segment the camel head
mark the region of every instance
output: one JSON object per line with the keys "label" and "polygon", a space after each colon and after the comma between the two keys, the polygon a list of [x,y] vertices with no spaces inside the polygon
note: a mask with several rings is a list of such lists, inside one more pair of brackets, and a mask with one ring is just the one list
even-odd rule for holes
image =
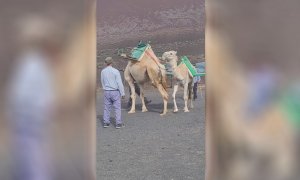
{"label": "camel head", "polygon": [[178,51],[166,51],[168,52],[164,52],[162,55],[161,59],[167,63],[173,66],[176,66],[178,61],[177,52]]}

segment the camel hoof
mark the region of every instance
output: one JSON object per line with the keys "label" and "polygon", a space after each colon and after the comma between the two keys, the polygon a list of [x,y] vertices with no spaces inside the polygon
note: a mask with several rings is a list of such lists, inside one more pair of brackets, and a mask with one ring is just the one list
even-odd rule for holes
{"label": "camel hoof", "polygon": [[129,111],[128,114],[131,114],[136,112],[133,110]]}
{"label": "camel hoof", "polygon": [[187,109],[185,109],[184,112],[189,112],[189,110]]}
{"label": "camel hoof", "polygon": [[166,115],[166,112],[162,113],[159,115],[162,116]]}
{"label": "camel hoof", "polygon": [[173,113],[174,111],[174,113],[178,112],[178,109],[174,109]]}
{"label": "camel hoof", "polygon": [[145,109],[142,110],[142,112],[147,112],[149,110],[145,108]]}

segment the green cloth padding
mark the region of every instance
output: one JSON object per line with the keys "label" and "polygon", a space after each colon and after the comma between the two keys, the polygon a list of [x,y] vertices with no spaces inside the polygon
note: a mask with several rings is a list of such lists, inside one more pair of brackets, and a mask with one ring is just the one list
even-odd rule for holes
{"label": "green cloth padding", "polygon": [[[185,56],[184,55],[181,59],[182,61],[178,63],[178,66],[182,63],[186,65],[193,76],[193,77],[197,76],[201,76],[200,77],[207,75],[206,74],[205,72],[198,73],[195,67],[191,64],[189,59]],[[166,75],[171,75],[174,73],[171,71],[166,70],[168,71],[166,71]],[[167,68],[166,64],[163,66],[167,69]]]}
{"label": "green cloth padding", "polygon": [[197,73],[193,76],[200,76],[201,77],[206,75],[206,73]]}
{"label": "green cloth padding", "polygon": [[283,97],[281,103],[283,109],[287,117],[287,118],[295,127],[300,128],[300,96],[299,91],[290,91],[285,95]]}
{"label": "green cloth padding", "polygon": [[133,48],[131,52],[131,58],[138,60],[139,60],[142,55],[149,45],[147,44],[141,43],[136,46],[138,47]]}
{"label": "green cloth padding", "polygon": [[181,58],[181,62],[185,64],[189,70],[191,74],[193,77],[197,75],[201,76],[200,75],[200,73],[197,73],[197,72],[196,68],[192,65],[189,59],[185,56],[184,56],[182,57]]}

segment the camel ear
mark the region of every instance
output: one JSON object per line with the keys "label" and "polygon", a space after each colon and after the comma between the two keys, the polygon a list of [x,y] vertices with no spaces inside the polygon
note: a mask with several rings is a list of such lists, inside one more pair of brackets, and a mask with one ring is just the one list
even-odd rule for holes
{"label": "camel ear", "polygon": [[177,51],[175,51],[175,55],[177,55]]}

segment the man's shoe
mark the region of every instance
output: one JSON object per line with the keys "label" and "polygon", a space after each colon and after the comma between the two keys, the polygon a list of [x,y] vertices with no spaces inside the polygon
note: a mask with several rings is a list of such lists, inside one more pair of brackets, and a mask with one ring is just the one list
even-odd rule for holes
{"label": "man's shoe", "polygon": [[116,129],[120,129],[120,128],[124,127],[124,124],[117,124],[116,127]]}
{"label": "man's shoe", "polygon": [[105,128],[109,127],[111,125],[108,123],[104,123],[103,126]]}

